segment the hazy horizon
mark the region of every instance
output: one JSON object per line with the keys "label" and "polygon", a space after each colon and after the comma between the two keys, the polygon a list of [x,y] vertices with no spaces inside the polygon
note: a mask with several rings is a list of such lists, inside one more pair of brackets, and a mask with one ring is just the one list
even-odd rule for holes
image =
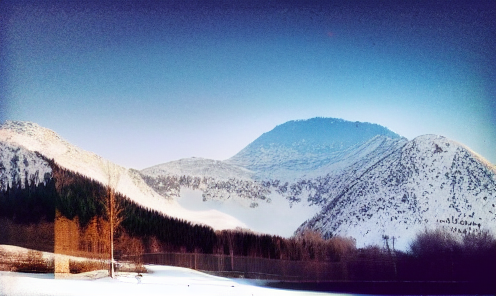
{"label": "hazy horizon", "polygon": [[61,2],[55,1],[1,1],[0,8],[0,119],[30,121],[53,130],[71,143],[124,166],[141,169],[165,162],[194,156],[222,160],[230,158],[262,134],[287,121],[320,117],[331,117],[379,124],[410,140],[424,134],[439,134],[466,145],[492,163],[496,163],[496,22],[496,1],[432,1],[405,3],[390,1],[299,1],[288,3],[281,1],[224,2],[142,1]]}

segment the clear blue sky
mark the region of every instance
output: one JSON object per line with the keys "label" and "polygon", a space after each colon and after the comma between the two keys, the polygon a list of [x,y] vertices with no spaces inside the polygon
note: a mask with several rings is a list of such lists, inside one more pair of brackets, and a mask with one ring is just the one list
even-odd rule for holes
{"label": "clear blue sky", "polygon": [[195,156],[222,160],[232,156],[263,133],[289,120],[313,118],[317,116],[378,123],[409,139],[424,134],[440,134],[464,144],[496,164],[496,1],[160,1],[72,1],[16,1],[0,1],[0,119],[32,121],[53,130],[72,143],[125,166],[139,169],[180,158]]}

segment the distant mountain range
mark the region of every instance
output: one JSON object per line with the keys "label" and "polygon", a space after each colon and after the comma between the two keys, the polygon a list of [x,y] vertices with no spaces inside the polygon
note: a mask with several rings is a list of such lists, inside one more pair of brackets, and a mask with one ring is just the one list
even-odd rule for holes
{"label": "distant mountain range", "polygon": [[[139,171],[118,167],[121,177],[118,190],[145,206],[194,222],[210,225],[217,229],[240,227],[249,228],[255,231],[289,236],[309,229],[320,231],[326,238],[334,235],[353,236],[359,247],[369,244],[381,244],[384,236],[395,237],[397,248],[405,249],[414,235],[425,228],[445,227],[454,233],[496,229],[496,170],[494,166],[464,146],[440,136],[428,135],[418,137],[410,141],[380,125],[329,118],[314,118],[285,123],[262,135],[229,160],[221,161],[198,158],[183,159],[158,165]],[[105,181],[105,167],[108,162],[94,154],[72,146],[52,132],[32,123],[8,121],[0,127],[0,187],[17,178],[49,177],[51,169],[36,156],[36,152],[53,159],[61,165],[98,180]]]}

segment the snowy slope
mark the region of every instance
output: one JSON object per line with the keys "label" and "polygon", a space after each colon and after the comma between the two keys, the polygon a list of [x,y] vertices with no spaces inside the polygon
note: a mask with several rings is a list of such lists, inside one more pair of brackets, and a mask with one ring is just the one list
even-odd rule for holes
{"label": "snowy slope", "polygon": [[334,118],[314,118],[306,120],[290,121],[276,127],[258,138],[237,154],[225,162],[241,166],[254,171],[260,179],[274,178],[288,181],[300,177],[302,172],[313,171],[324,166],[328,166],[342,161],[355,152],[354,150],[375,137],[380,136],[392,139],[400,139],[401,137],[384,127],[375,124],[359,122],[352,122]]}
{"label": "snowy slope", "polygon": [[321,212],[300,227],[299,232],[309,228],[321,231],[325,236],[336,235],[352,236],[357,239],[357,246],[374,243],[382,245],[382,235],[397,238],[397,247],[405,249],[415,234],[426,228],[444,227],[455,233],[496,229],[496,171],[494,167],[469,149],[443,137],[432,135],[424,135],[416,138],[367,169],[361,176],[344,188],[336,198],[327,200]]}
{"label": "snowy slope", "polygon": [[[395,236],[396,247],[405,249],[414,235],[425,228],[432,228],[446,225],[454,232],[474,231],[495,228],[495,168],[468,148],[440,136],[426,135],[410,141],[376,125],[349,122],[333,119],[315,119],[287,123],[262,136],[229,160],[222,162],[199,159],[178,161],[161,166],[163,170],[153,175],[147,175],[147,169],[141,172],[147,183],[162,195],[172,197],[187,208],[217,209],[235,216],[251,228],[257,231],[289,236],[299,223],[304,223],[298,228],[297,233],[309,228],[320,231],[326,236],[335,235],[351,236],[357,239],[357,245],[377,244],[382,245],[382,235]],[[253,172],[252,176],[229,172],[243,166]],[[195,164],[198,169],[193,166],[182,168],[182,163]],[[360,135],[348,135],[356,131]]]}
{"label": "snowy slope", "polygon": [[336,197],[352,183],[371,167],[395,151],[402,148],[408,141],[404,138],[396,139],[392,139],[382,136],[376,136],[360,146],[350,150],[340,161],[323,166],[313,171],[307,171],[298,179],[292,182],[287,186],[287,190],[277,189],[283,191],[287,199],[294,202],[308,201],[310,204],[323,206]]}
{"label": "snowy slope", "polygon": [[[219,178],[212,177],[213,174],[202,174],[188,175],[184,170],[182,175],[175,175],[168,171],[161,169],[160,173],[155,176],[145,174],[148,170],[141,171],[143,180],[158,193],[165,197],[173,199],[185,208],[196,211],[215,210],[228,214],[235,217],[246,225],[252,231],[289,237],[299,225],[317,213],[320,208],[316,206],[310,207],[307,201],[303,201],[295,205],[290,204],[284,195],[277,192],[276,188],[271,187],[269,183],[263,183],[245,178],[237,178],[236,174],[228,179],[229,175],[222,172]],[[159,170],[151,170],[156,173]],[[206,172],[215,171],[215,169]]]}
{"label": "snowy slope", "polygon": [[211,177],[220,180],[226,180],[232,178],[244,180],[251,180],[253,172],[247,169],[235,165],[231,165],[222,161],[193,157],[170,162],[147,168],[141,171],[143,174],[154,177],[170,175],[201,177]]}
{"label": "snowy slope", "polygon": [[51,168],[49,164],[35,153],[17,145],[5,142],[0,142],[0,190],[6,190],[8,186],[12,188],[14,184],[21,184],[21,187],[24,188],[26,179],[31,183],[38,184],[51,176]]}
{"label": "snowy slope", "polygon": [[94,279],[101,271],[90,272],[76,275],[70,275],[63,279],[55,279],[53,274],[35,274],[0,271],[0,295],[16,296],[37,295],[118,295],[122,296],[131,295],[173,295],[182,296],[190,295],[237,296],[268,295],[272,296],[325,295],[336,295],[330,293],[269,288],[255,285],[255,281],[240,279],[231,279],[215,276],[189,269],[177,267],[166,266],[146,265],[147,273],[142,274],[139,281],[136,273],[118,272],[115,280],[108,277]]}
{"label": "snowy slope", "polygon": [[[17,154],[20,159],[29,154],[34,160],[33,153],[37,151],[49,159],[54,159],[56,163],[63,167],[80,173],[104,184],[108,182],[109,171],[114,171],[118,182],[116,187],[118,191],[127,196],[139,204],[156,210],[168,215],[196,223],[205,224],[211,226],[215,229],[229,229],[237,227],[246,227],[243,223],[230,216],[215,210],[203,211],[196,212],[187,210],[180,206],[175,200],[165,198],[157,193],[146,184],[137,171],[113,164],[97,155],[74,146],[58,136],[55,132],[30,122],[7,121],[0,126],[0,136],[2,163],[12,160],[12,151],[18,150]],[[37,160],[42,168],[44,165],[41,160]],[[50,171],[44,169],[43,173]],[[28,150],[31,154],[24,152]]]}
{"label": "snowy slope", "polygon": [[296,229],[304,222],[318,213],[321,207],[316,206],[309,206],[308,202],[304,201],[294,204],[290,208],[290,205],[284,196],[274,191],[267,195],[267,201],[258,201],[254,207],[249,207],[253,201],[252,199],[246,200],[238,198],[216,199],[210,199],[204,200],[202,191],[198,189],[195,190],[183,187],[179,196],[175,198],[179,204],[185,208],[193,210],[207,210],[214,209],[235,217],[244,223],[248,228],[254,232],[281,236],[286,237],[291,237]]}

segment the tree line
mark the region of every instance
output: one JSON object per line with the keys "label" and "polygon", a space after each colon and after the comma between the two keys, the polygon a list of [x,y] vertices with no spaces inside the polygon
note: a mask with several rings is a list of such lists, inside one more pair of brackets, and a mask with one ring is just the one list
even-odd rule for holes
{"label": "tree line", "polygon": [[[144,252],[193,252],[209,254],[228,254],[236,256],[243,256],[295,260],[337,260],[341,251],[355,247],[351,239],[342,239],[347,248],[331,246],[337,239],[326,241],[321,239],[315,240],[316,235],[308,235],[290,239],[264,234],[257,234],[244,229],[215,231],[210,226],[193,224],[187,221],[167,216],[153,209],[143,207],[120,193],[116,193],[116,200],[122,210],[122,221],[116,233],[116,241],[122,236],[138,239]],[[52,160],[47,159],[52,169],[52,178],[46,178],[38,184],[32,182],[23,187],[16,183],[10,188],[0,193],[0,216],[18,224],[35,224],[41,221],[54,222],[56,209],[63,217],[72,220],[77,217],[80,229],[84,229],[94,217],[108,219],[105,207],[105,199],[107,192],[106,185],[73,171],[61,167]]]}

